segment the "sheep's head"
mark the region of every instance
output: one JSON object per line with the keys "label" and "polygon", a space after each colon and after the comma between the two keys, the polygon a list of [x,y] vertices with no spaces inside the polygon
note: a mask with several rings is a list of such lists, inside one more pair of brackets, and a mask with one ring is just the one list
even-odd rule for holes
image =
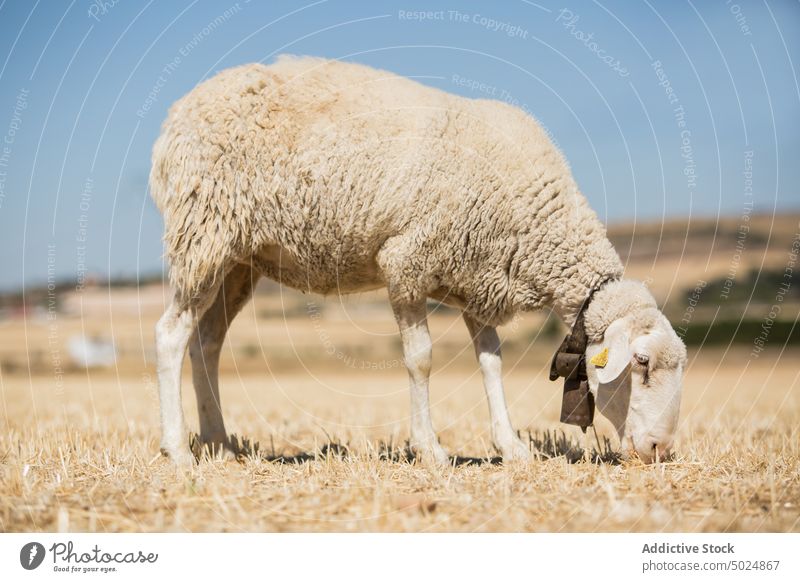
{"label": "sheep's head", "polygon": [[[683,372],[686,366],[686,349],[667,319],[656,307],[651,295],[640,282],[622,281],[610,285],[601,290],[587,313],[587,321],[594,320],[596,327],[599,319],[604,328],[587,347],[586,358],[590,389],[594,394],[598,410],[615,425],[620,437],[623,455],[628,456],[635,452],[645,462],[653,462],[657,456],[663,459],[671,450],[677,425],[682,389]],[[596,317],[604,307],[603,317]]]}

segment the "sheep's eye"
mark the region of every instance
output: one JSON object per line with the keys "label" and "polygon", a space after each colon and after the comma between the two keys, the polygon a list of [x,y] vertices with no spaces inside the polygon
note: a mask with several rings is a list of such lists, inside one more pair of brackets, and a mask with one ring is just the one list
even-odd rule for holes
{"label": "sheep's eye", "polygon": [[641,366],[647,366],[649,362],[649,356],[648,356],[644,354],[640,354],[636,353],[634,357],[635,362]]}

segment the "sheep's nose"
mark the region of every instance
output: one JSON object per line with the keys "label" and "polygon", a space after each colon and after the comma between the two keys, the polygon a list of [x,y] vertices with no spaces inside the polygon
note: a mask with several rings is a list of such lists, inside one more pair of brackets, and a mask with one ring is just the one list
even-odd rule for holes
{"label": "sheep's nose", "polygon": [[658,461],[663,461],[669,456],[672,446],[671,440],[659,439],[648,437],[643,444],[637,451],[641,459],[646,463],[651,463],[658,459]]}

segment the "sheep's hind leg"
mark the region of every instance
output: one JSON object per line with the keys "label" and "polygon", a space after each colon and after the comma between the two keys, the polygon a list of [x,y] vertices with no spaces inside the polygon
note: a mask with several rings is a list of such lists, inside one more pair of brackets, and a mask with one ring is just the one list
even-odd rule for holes
{"label": "sheep's hind leg", "polygon": [[199,419],[200,439],[212,455],[220,454],[229,459],[234,453],[228,440],[221,409],[219,387],[219,360],[223,343],[231,322],[250,298],[257,278],[254,278],[252,269],[246,265],[236,265],[225,278],[214,302],[203,315],[191,340],[189,348]]}
{"label": "sheep's hind leg", "polygon": [[181,399],[181,368],[187,345],[195,329],[197,318],[203,314],[214,297],[218,285],[208,292],[204,299],[187,305],[175,298],[156,325],[157,374],[159,386],[161,425],[162,429],[161,442],[161,451],[181,468],[186,469],[193,465],[193,457],[189,448],[188,436],[185,425]]}
{"label": "sheep's hind leg", "polygon": [[449,464],[449,457],[438,441],[433,426],[430,412],[429,393],[429,377],[431,369],[432,345],[427,324],[425,300],[412,304],[392,301],[392,306],[400,331],[405,361],[409,376],[411,403],[411,447],[423,462],[444,465]]}
{"label": "sheep's hind leg", "polygon": [[499,338],[494,327],[480,324],[464,312],[463,317],[471,336],[478,361],[481,369],[491,417],[491,431],[493,443],[503,457],[504,462],[529,459],[531,455],[529,448],[516,435],[511,423],[507,408],[502,381],[501,368],[502,363]]}

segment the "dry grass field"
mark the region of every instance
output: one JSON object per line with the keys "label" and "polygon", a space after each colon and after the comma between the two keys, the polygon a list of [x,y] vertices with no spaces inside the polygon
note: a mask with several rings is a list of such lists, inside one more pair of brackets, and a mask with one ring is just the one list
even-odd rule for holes
{"label": "dry grass field", "polygon": [[[492,454],[479,378],[469,369],[452,369],[434,375],[434,415],[444,446],[472,462],[439,471],[422,467],[386,450],[401,448],[406,432],[406,401],[404,373],[326,371],[316,379],[305,373],[227,375],[223,378],[225,407],[232,430],[260,443],[260,456],[281,460],[203,461],[190,479],[180,478],[158,454],[157,403],[140,378],[112,375],[68,377],[59,395],[47,378],[4,378],[0,478],[0,528],[5,531],[743,531],[797,531],[800,527],[800,404],[797,367],[779,363],[787,354],[772,353],[740,371],[741,354],[732,353],[694,362],[688,377],[677,455],[672,462],[650,466],[574,460],[563,443],[531,443],[542,457],[528,465],[506,466],[485,462]],[[561,430],[557,422],[559,389],[544,378],[544,368],[519,368],[508,375],[508,391],[515,425],[539,432]],[[575,448],[584,442],[579,430],[567,430],[567,438]],[[193,415],[191,398],[186,398],[186,410]]]}
{"label": "dry grass field", "polygon": [[[96,288],[63,297],[58,312],[38,311],[0,321],[0,531],[800,531],[800,350],[773,342],[756,358],[748,345],[691,348],[676,453],[670,462],[647,466],[635,461],[619,463],[613,453],[617,441],[605,419],[597,419],[597,436],[558,423],[561,385],[547,381],[549,359],[563,331],[539,314],[527,315],[503,329],[506,388],[512,419],[538,455],[532,463],[504,466],[494,457],[480,375],[461,318],[453,311],[434,307],[430,320],[434,339],[433,418],[443,444],[455,456],[453,467],[439,470],[418,465],[404,454],[408,425],[407,383],[396,330],[389,308],[379,295],[339,300],[277,292],[259,294],[235,322],[223,353],[221,387],[227,426],[248,446],[238,461],[203,460],[190,477],[179,476],[158,452],[158,401],[155,383],[152,330],[167,295],[161,285],[111,290]],[[687,261],[667,252],[659,264],[646,257],[628,266],[636,276],[673,281],[656,294],[662,298],[702,278],[713,279],[729,267],[725,255]],[[80,334],[110,338],[118,351],[115,366],[87,371],[68,362],[68,339]],[[741,268],[785,261],[784,240],[776,251],[747,257]],[[188,363],[182,391],[189,427],[197,427]],[[787,307],[783,315],[797,319],[797,307]]]}

